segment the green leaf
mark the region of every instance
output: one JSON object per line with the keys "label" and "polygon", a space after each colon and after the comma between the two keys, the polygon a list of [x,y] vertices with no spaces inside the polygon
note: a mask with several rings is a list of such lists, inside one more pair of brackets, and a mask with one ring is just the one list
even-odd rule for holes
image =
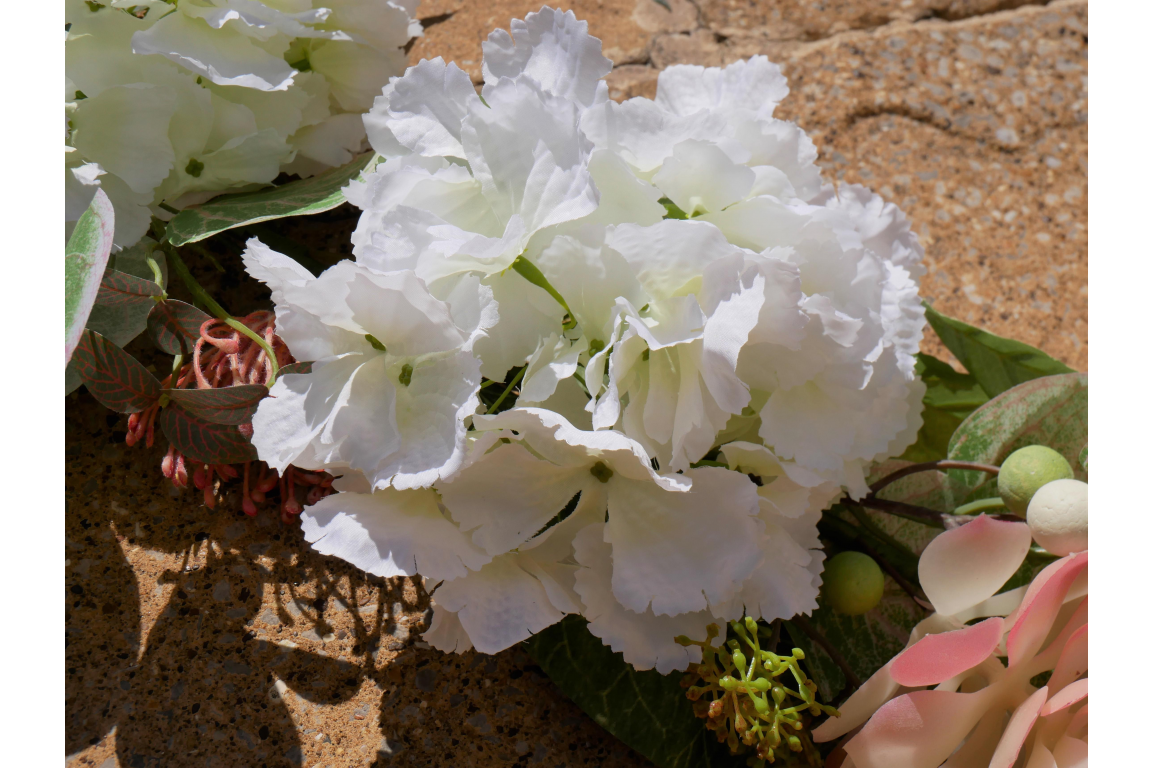
{"label": "green leaf", "polygon": [[[149,313],[156,302],[148,299],[136,301],[118,301],[121,297],[114,293],[112,304],[104,304],[98,299],[88,318],[87,327],[97,332],[116,345],[123,348],[145,330]],[[133,246],[116,254],[109,259],[108,272],[112,271],[154,282],[154,271],[147,261],[151,258],[161,272],[162,282],[166,285],[166,262],[163,251],[156,250],[156,242],[146,237]]]}
{"label": "green leaf", "polygon": [[151,307],[157,297],[163,295],[163,290],[152,280],[138,277],[109,268],[104,274],[101,282],[97,299],[98,303],[106,306],[131,305]]}
{"label": "green leaf", "polygon": [[308,361],[306,362],[297,362],[284,366],[279,369],[278,378],[288,374],[311,374],[313,362]]}
{"label": "green leaf", "polygon": [[589,631],[585,620],[577,616],[569,617],[526,640],[527,652],[561,690],[605,729],[661,768],[695,768],[699,766],[743,766],[747,757],[730,757],[726,746],[717,742],[715,738],[694,715],[684,689],[680,687],[681,673],[662,675],[654,671],[637,671]]}
{"label": "green leaf", "polygon": [[945,459],[952,434],[966,416],[989,399],[973,375],[958,372],[947,363],[924,353],[918,353],[916,371],[926,386],[924,398],[923,424],[918,433],[917,441],[901,455],[901,459],[913,462],[923,462]]}
{"label": "green leaf", "polygon": [[[971,414],[955,431],[949,449],[949,458],[999,465],[1016,449],[1035,444],[1047,446],[1062,454],[1075,469],[1079,465],[1078,456],[1087,439],[1088,374],[1071,373],[1040,378],[1017,386],[995,398]],[[952,507],[971,500],[994,496],[996,492],[996,481],[976,472],[951,470],[944,487]],[[1076,476],[1081,480],[1086,477],[1081,464]]]}
{"label": "green leaf", "polygon": [[899,457],[910,462],[924,462],[940,460],[946,457],[951,436],[962,421],[961,417],[955,415],[951,412],[926,405],[922,413],[923,423],[917,435],[917,441]]}
{"label": "green leaf", "polygon": [[225,230],[258,222],[291,216],[314,214],[335,208],[346,201],[341,188],[370,168],[378,156],[367,152],[344,166],[331,169],[313,177],[290,182],[281,186],[249,193],[222,196],[202,205],[188,208],[176,215],[167,225],[168,240],[176,246],[199,241]]}
{"label": "green leaf", "polygon": [[147,318],[147,326],[149,335],[157,346],[164,352],[174,355],[181,354],[187,357],[192,354],[196,341],[200,336],[200,329],[203,323],[213,318],[188,303],[170,299],[154,305]]}
{"label": "green leaf", "polygon": [[113,242],[114,226],[114,214],[112,206],[106,194],[98,188],[89,207],[77,222],[66,244],[65,283],[66,345],[66,364],[70,360],[83,332],[89,315],[98,295],[101,277],[105,270]]}
{"label": "green leaf", "polygon": [[259,384],[250,384],[211,389],[169,389],[164,391],[171,401],[177,404],[189,414],[214,424],[233,425],[249,423],[260,401],[268,395],[268,388]]}
{"label": "green leaf", "polygon": [[213,424],[188,413],[177,405],[171,404],[160,413],[159,423],[164,435],[175,448],[192,460],[208,464],[233,464],[258,459],[256,450],[234,425]]}
{"label": "green leaf", "polygon": [[1074,372],[1070,367],[1035,348],[1021,342],[1000,337],[941,314],[925,303],[926,317],[943,343],[965,367],[989,396],[996,396],[1019,384],[1039,377]]}
{"label": "green leaf", "polygon": [[84,332],[74,354],[75,368],[91,394],[107,408],[122,413],[133,413],[142,411],[157,402],[161,394],[161,385],[155,377],[131,356],[95,332],[89,330]]}

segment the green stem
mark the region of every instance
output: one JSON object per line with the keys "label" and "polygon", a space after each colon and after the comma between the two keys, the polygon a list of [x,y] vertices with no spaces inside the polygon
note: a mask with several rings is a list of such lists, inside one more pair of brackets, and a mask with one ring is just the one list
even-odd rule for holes
{"label": "green stem", "polygon": [[227,313],[199,284],[192,275],[174,247],[169,245],[167,250],[172,262],[172,266],[192,295],[198,301],[213,315],[231,327],[247,336],[263,350],[270,361],[271,373],[266,386],[270,389],[274,383],[279,371],[279,367],[274,350],[270,346],[263,337]]}
{"label": "green stem", "polygon": [[188,243],[185,247],[190,247],[200,255],[206,258],[218,272],[223,273],[226,271],[219,262],[208,250],[196,243]]}
{"label": "green stem", "polygon": [[512,264],[512,268],[531,283],[541,288],[554,298],[567,313],[569,319],[564,324],[564,329],[568,330],[576,325],[576,320],[571,310],[562,296],[550,283],[540,270],[533,264],[522,256],[518,256]]}
{"label": "green stem", "polygon": [[167,296],[164,283],[163,275],[156,260],[150,255],[145,259],[152,272],[154,277],[154,281],[161,291],[161,295],[160,300],[166,300]]}
{"label": "green stem", "polygon": [[1006,505],[1000,496],[973,501],[958,507],[953,511],[953,515],[972,515],[995,509],[1005,509]]}
{"label": "green stem", "polygon": [[487,413],[491,414],[495,413],[497,409],[524,375],[527,369],[526,364],[515,376],[498,398],[494,402],[491,407],[487,409]]}

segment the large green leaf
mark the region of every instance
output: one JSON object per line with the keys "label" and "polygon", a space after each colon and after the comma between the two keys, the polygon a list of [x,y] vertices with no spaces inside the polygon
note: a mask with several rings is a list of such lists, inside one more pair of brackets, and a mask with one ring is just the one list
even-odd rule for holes
{"label": "large green leaf", "polygon": [[964,366],[988,395],[996,396],[1019,384],[1039,377],[1074,372],[1072,368],[1033,347],[1018,341],[1000,337],[942,314],[925,304],[927,319],[944,344]]}
{"label": "large green leaf", "polygon": [[105,270],[113,242],[114,228],[114,211],[106,194],[98,188],[89,207],[78,221],[66,244],[65,283],[66,345],[66,366],[78,344],[99,291],[101,278]]}
{"label": "large green leaf", "polygon": [[662,675],[654,671],[637,671],[589,631],[585,619],[570,616],[534,636],[526,642],[528,653],[561,690],[605,729],[661,768],[695,768],[699,766],[743,766],[745,759],[730,756],[725,745],[718,743],[715,738],[693,714],[691,705],[680,686],[681,674]]}
{"label": "large green leaf", "polygon": [[[999,465],[1015,450],[1030,445],[1044,445],[1062,454],[1083,480],[1086,476],[1078,457],[1087,440],[1088,374],[1071,373],[1036,379],[1017,386],[997,397],[971,414],[955,431],[949,449],[949,458]],[[981,473],[952,470],[947,474],[945,502],[955,506],[968,500],[993,496],[996,492],[996,482]]]}
{"label": "large green leaf", "polygon": [[331,169],[314,177],[295,181],[273,188],[250,193],[221,196],[207,203],[186,209],[174,217],[167,225],[168,240],[177,246],[202,240],[227,229],[283,217],[313,214],[333,209],[346,201],[341,189],[371,166],[377,156],[367,153],[343,166]]}
{"label": "large green leaf", "polygon": [[134,358],[95,332],[86,330],[83,334],[74,355],[75,369],[92,395],[107,408],[122,413],[134,413],[142,411],[154,404],[161,396],[161,386],[158,380]]}
{"label": "large green leaf", "polygon": [[918,433],[916,442],[905,451],[900,458],[911,462],[924,462],[945,459],[952,434],[966,416],[989,399],[973,375],[958,372],[947,363],[925,353],[918,353],[916,371],[926,386],[926,392],[923,399],[924,409],[922,413],[923,424]]}

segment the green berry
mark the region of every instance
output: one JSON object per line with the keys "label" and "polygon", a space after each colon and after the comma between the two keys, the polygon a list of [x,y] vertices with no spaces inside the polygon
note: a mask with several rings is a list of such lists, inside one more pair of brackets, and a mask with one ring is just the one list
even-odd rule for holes
{"label": "green berry", "polygon": [[860,552],[846,551],[838,554],[829,560],[825,566],[822,591],[824,602],[839,613],[847,615],[860,615],[877,606],[882,598],[884,583],[883,573],[875,561],[867,555]]}
{"label": "green berry", "polygon": [[1047,446],[1034,445],[1022,448],[1012,453],[1003,463],[997,479],[999,494],[1010,511],[1022,517],[1026,515],[1031,499],[1040,488],[1048,483],[1056,480],[1073,478],[1074,474],[1069,462],[1060,454]]}

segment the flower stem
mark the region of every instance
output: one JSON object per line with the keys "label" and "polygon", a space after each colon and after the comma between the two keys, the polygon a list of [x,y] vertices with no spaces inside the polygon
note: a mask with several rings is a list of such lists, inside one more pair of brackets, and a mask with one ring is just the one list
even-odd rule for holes
{"label": "flower stem", "polygon": [[985,472],[992,475],[998,474],[1000,468],[993,465],[972,462],[948,460],[937,461],[914,464],[900,469],[873,483],[870,488],[873,494],[897,480],[909,475],[925,471],[955,469]]}
{"label": "flower stem", "polygon": [[954,515],[972,515],[995,509],[1003,509],[1007,507],[1002,499],[1003,498],[997,497],[982,499],[967,503],[956,508],[953,512]]}
{"label": "flower stem", "polygon": [[515,376],[498,398],[493,402],[492,406],[487,409],[487,413],[491,414],[496,412],[496,410],[524,375],[527,369],[526,364]]}
{"label": "flower stem", "polygon": [[228,314],[199,284],[192,275],[174,247],[169,244],[167,250],[174,270],[196,300],[203,304],[208,311],[231,327],[247,336],[263,350],[269,361],[271,370],[266,386],[270,389],[275,382],[279,367],[274,350],[262,336]]}
{"label": "flower stem", "polygon": [[576,325],[575,317],[562,295],[554,288],[543,274],[536,266],[522,256],[518,256],[511,265],[513,269],[531,283],[541,288],[554,298],[567,313],[568,319],[564,324],[564,329],[568,330]]}

